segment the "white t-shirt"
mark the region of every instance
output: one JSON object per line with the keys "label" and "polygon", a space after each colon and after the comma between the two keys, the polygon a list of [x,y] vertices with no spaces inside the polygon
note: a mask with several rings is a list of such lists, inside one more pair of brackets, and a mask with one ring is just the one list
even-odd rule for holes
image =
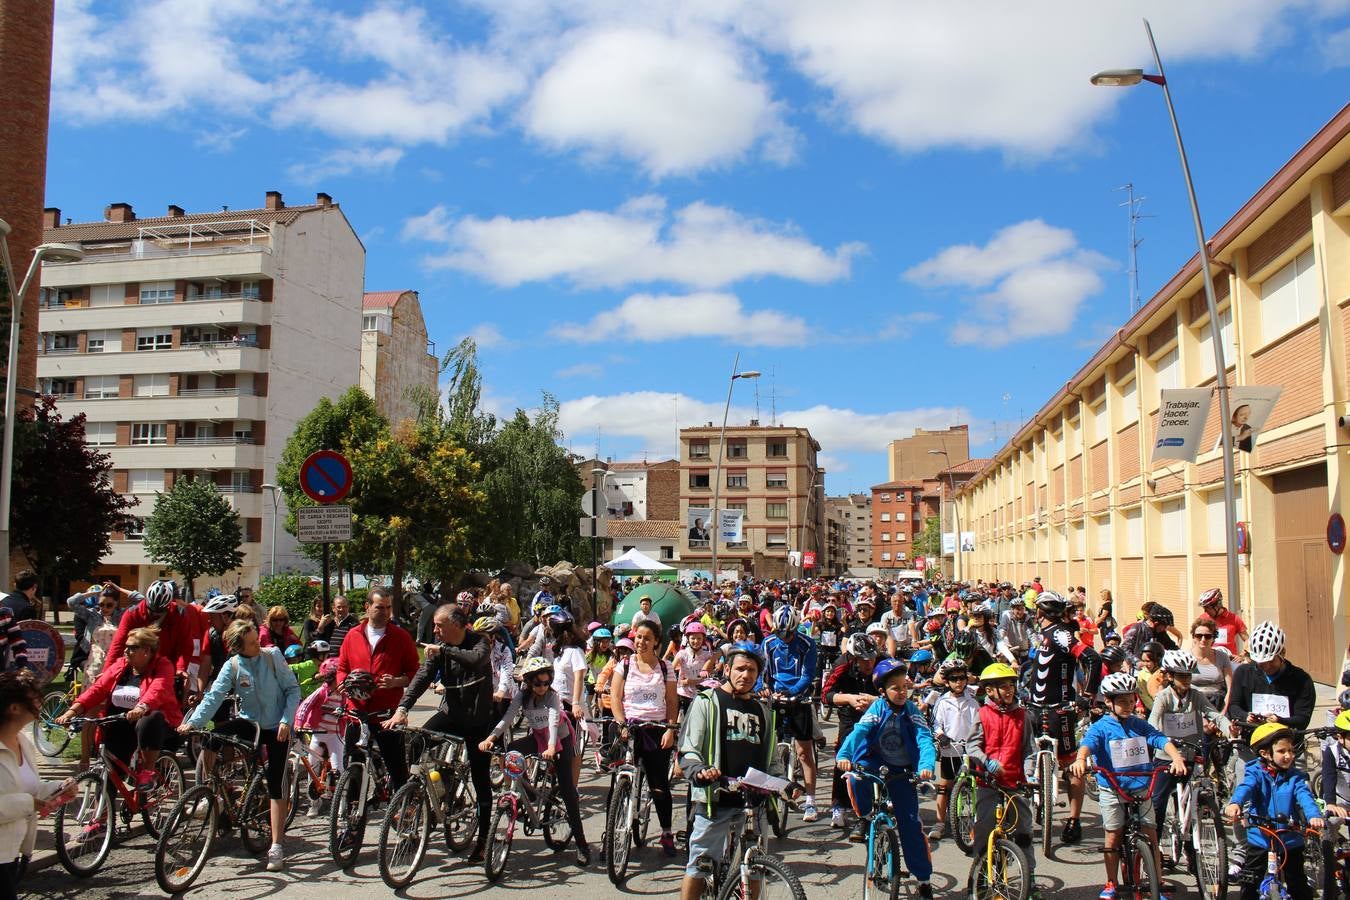
{"label": "white t-shirt", "polygon": [[371,652],[373,653],[379,642],[386,634],[386,628],[377,629],[369,623],[366,624],[366,634],[370,647]]}
{"label": "white t-shirt", "polygon": [[563,699],[564,705],[570,710],[573,700],[573,685],[575,674],[579,671],[584,672],[587,668],[583,652],[578,647],[570,646],[565,648],[555,655],[553,662],[554,668],[554,688]]}
{"label": "white t-shirt", "polygon": [[651,621],[660,629],[662,625],[660,617],[655,612],[645,613],[640,610],[634,614],[629,627],[636,628],[642,621]]}
{"label": "white t-shirt", "polygon": [[621,663],[618,671],[624,676],[624,714],[629,721],[664,721],[666,714],[666,683],[675,681],[674,668],[658,662],[648,674],[641,672],[637,658],[630,658],[626,673]]}

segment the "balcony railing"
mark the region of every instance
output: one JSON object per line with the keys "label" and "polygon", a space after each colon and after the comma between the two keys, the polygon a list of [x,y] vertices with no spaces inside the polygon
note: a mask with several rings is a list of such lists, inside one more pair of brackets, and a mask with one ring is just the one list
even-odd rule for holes
{"label": "balcony railing", "polygon": [[191,303],[232,301],[240,300],[253,301],[259,301],[260,297],[256,293],[250,292],[235,292],[213,295],[192,295],[186,296],[184,302]]}
{"label": "balcony railing", "polygon": [[242,347],[258,347],[258,341],[256,335],[249,335],[217,340],[182,341],[180,345],[181,349],[216,349]]}
{"label": "balcony railing", "polygon": [[710,540],[706,539],[689,539],[688,542],[690,549],[708,549],[710,545]]}
{"label": "balcony railing", "polygon": [[233,388],[212,388],[190,389],[180,389],[177,396],[182,397],[193,397],[197,398],[212,397],[258,396],[255,389]]}
{"label": "balcony railing", "polygon": [[43,355],[72,354],[80,352],[77,344],[72,346],[55,346],[43,347],[41,352]]}
{"label": "balcony railing", "polygon": [[255,493],[260,493],[260,488],[250,484],[246,485],[232,484],[216,484],[217,491],[222,494]]}
{"label": "balcony railing", "polygon": [[252,436],[212,435],[203,436],[198,435],[189,437],[181,436],[176,439],[176,445],[203,446],[248,445],[252,445],[256,443]]}

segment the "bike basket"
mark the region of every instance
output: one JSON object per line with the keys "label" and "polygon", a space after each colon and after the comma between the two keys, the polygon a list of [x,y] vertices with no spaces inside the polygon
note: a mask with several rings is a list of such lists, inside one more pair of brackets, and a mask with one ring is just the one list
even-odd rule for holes
{"label": "bike basket", "polygon": [[524,755],[517,751],[510,751],[505,756],[503,762],[503,767],[507,774],[513,777],[519,777],[524,774],[526,766],[526,759]]}

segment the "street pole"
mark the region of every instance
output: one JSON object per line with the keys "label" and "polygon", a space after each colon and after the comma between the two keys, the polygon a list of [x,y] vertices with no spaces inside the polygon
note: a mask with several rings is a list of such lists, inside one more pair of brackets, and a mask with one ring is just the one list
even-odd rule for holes
{"label": "street pole", "polygon": [[270,560],[269,568],[270,576],[274,578],[276,574],[275,565],[276,526],[278,510],[277,486],[272,484],[263,484],[262,489],[270,494],[272,503],[271,529],[269,554]]}
{"label": "street pole", "polygon": [[736,378],[739,360],[739,351],[734,356],[733,369],[728,384],[728,390],[724,408],[724,415],[719,440],[718,454],[713,483],[713,502],[711,512],[710,546],[711,550],[711,575],[713,592],[715,593],[719,585],[718,570],[718,546],[720,538],[720,520],[718,509],[720,498],[720,476],[725,445],[725,437],[729,413],[729,407]]}
{"label": "street pole", "polygon": [[[598,616],[599,612],[598,599],[598,517],[602,508],[605,508],[602,492],[605,469],[597,466],[592,469],[594,489],[594,496],[591,525],[592,537],[591,543],[592,559],[592,614]],[[597,457],[599,452],[597,447]]]}

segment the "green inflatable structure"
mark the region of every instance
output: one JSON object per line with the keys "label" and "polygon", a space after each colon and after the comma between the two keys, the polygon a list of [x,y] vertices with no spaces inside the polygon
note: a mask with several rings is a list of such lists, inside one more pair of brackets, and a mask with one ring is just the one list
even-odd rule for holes
{"label": "green inflatable structure", "polygon": [[652,601],[652,610],[661,620],[664,632],[671,624],[676,624],[696,609],[696,598],[688,590],[676,585],[660,582],[654,582],[639,586],[626,596],[615,613],[612,624],[629,623],[640,608],[640,602],[643,597],[650,597]]}

